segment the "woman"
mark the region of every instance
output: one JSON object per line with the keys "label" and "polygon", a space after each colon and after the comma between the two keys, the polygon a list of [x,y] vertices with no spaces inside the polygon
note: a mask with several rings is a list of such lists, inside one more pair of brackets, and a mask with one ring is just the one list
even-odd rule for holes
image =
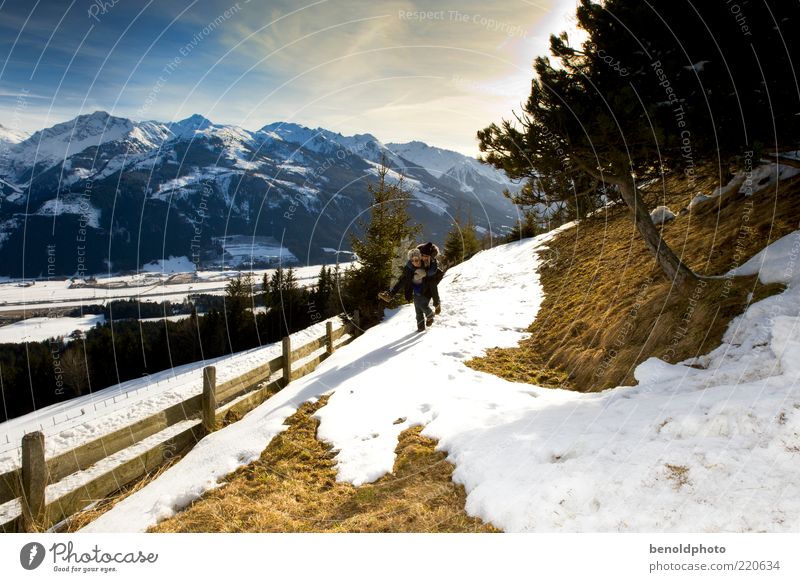
{"label": "woman", "polygon": [[379,293],[378,297],[388,303],[399,289],[403,288],[405,300],[413,300],[416,314],[417,332],[425,331],[426,325],[431,326],[434,322],[434,313],[430,306],[431,296],[431,288],[428,278],[428,273],[423,264],[422,255],[419,249],[415,248],[408,252],[408,261],[404,267],[401,277],[390,290]]}

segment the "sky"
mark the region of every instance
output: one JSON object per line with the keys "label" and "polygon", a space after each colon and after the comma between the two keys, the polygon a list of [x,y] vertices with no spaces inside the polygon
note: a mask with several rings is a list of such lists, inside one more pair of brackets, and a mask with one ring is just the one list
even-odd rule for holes
{"label": "sky", "polygon": [[198,113],[217,123],[234,124],[252,130],[280,120],[350,134],[371,133],[385,143],[418,140],[471,155],[477,154],[476,131],[519,110],[529,93],[533,58],[547,52],[549,34],[574,29],[575,0],[441,1],[259,0],[0,0],[0,126],[30,132],[98,110],[135,120],[175,121]]}

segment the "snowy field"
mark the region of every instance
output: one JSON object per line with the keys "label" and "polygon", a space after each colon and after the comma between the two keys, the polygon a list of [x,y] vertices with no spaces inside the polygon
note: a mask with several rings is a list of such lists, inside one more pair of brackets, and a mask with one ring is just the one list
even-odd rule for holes
{"label": "snowy field", "polygon": [[302,402],[332,393],[327,405],[319,410],[319,436],[337,448],[338,479],[357,485],[375,480],[392,469],[398,434],[412,425],[424,425],[423,434],[437,439],[455,467],[454,480],[466,486],[466,511],[508,531],[797,531],[800,527],[800,398],[800,230],[781,239],[740,268],[740,273],[759,273],[763,282],[782,281],[789,286],[783,294],[764,299],[732,322],[720,346],[697,362],[670,364],[652,357],[635,370],[639,385],[589,395],[514,383],[467,368],[462,362],[492,346],[515,346],[538,310],[543,295],[536,276],[538,253],[554,233],[485,251],[449,271],[441,285],[444,313],[427,333],[415,334],[411,305],[388,313],[388,319],[333,355],[313,373],[297,381],[239,421],[207,437],[173,468],[88,526],[85,531],[142,531],[190,503],[231,471],[254,460]]}
{"label": "snowy field", "polygon": [[[98,287],[74,286],[71,281],[37,281],[32,285],[25,287],[16,282],[0,282],[0,312],[17,311],[25,309],[40,309],[70,307],[92,304],[101,304],[114,299],[134,299],[157,302],[165,301],[182,302],[188,295],[201,293],[223,295],[228,281],[238,275],[239,271],[201,271],[194,273],[174,273],[173,268],[181,261],[174,258],[163,265],[147,267],[159,270],[132,275],[97,278]],[[299,285],[308,286],[315,284],[322,265],[314,265],[294,268]],[[259,290],[264,273],[271,275],[275,269],[253,270],[253,279]],[[182,279],[191,279],[191,282],[181,282]]]}
{"label": "snowy field", "polygon": [[0,343],[16,343],[45,341],[50,338],[62,338],[76,331],[86,332],[98,324],[104,323],[106,318],[102,315],[87,315],[82,317],[57,317],[53,318],[43,317],[30,318],[0,327]]}

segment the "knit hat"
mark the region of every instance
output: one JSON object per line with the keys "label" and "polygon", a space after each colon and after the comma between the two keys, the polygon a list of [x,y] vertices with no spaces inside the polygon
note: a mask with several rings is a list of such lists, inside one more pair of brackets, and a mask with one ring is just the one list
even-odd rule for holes
{"label": "knit hat", "polygon": [[415,258],[421,258],[421,254],[419,249],[415,248],[408,251],[408,259],[409,261]]}
{"label": "knit hat", "polygon": [[431,242],[426,243],[421,245],[417,247],[421,253],[423,255],[435,257],[439,254],[439,249],[435,244]]}

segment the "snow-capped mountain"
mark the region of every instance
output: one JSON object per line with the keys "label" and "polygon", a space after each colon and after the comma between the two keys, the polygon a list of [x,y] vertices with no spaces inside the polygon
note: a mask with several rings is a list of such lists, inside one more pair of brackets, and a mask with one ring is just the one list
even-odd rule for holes
{"label": "snow-capped mountain", "polygon": [[338,155],[356,155],[366,160],[378,163],[384,158],[394,167],[405,169],[408,163],[382,143],[374,136],[370,134],[357,134],[350,137],[321,128],[312,129],[293,123],[278,122],[262,127],[261,132],[269,136],[275,136],[287,142],[318,153],[327,155],[344,150],[344,154]]}
{"label": "snow-capped mountain", "polygon": [[71,121],[60,123],[46,129],[38,131],[29,137],[12,146],[5,160],[4,167],[0,169],[10,177],[28,181],[33,171],[44,171],[90,148],[109,143],[126,141],[132,151],[143,152],[156,147],[157,141],[166,137],[165,128],[153,123],[134,124],[131,120],[112,116],[103,111],[97,111],[91,114],[82,115]]}
{"label": "snow-capped mountain", "polygon": [[454,151],[431,146],[419,141],[412,141],[407,143],[390,143],[385,146],[396,155],[412,163],[417,167],[423,169],[432,176],[438,178],[466,195],[470,195],[481,201],[482,205],[487,205],[499,210],[508,208],[508,199],[503,195],[504,190],[517,191],[520,185],[509,180],[505,174],[490,166],[480,163],[477,159],[468,157]]}
{"label": "snow-capped mountain", "polygon": [[465,156],[455,151],[434,147],[419,141],[412,141],[407,143],[390,143],[385,146],[399,156],[414,163],[423,168],[436,177],[444,175],[461,166],[472,169],[476,173],[490,180],[495,181],[508,187],[514,188],[515,184],[511,182],[505,174],[488,165],[482,164],[476,159]]}
{"label": "snow-capped mountain", "polygon": [[5,127],[0,124],[0,148],[23,141],[29,137],[27,133],[20,130]]}
{"label": "snow-capped mountain", "polygon": [[[479,226],[498,234],[514,223],[515,209],[501,194],[510,184],[502,174],[460,154],[414,142],[387,146],[370,133],[347,136],[321,128],[312,129],[293,123],[271,123],[254,132],[234,125],[217,124],[198,114],[175,122],[134,121],[97,111],[39,131],[5,147],[0,162],[0,244],[4,257],[0,275],[26,276],[67,275],[139,269],[143,264],[170,256],[187,256],[197,264],[235,266],[223,240],[245,236],[253,238],[253,249],[279,249],[273,255],[261,256],[254,250],[249,263],[263,265],[293,255],[302,263],[331,261],[330,249],[347,250],[355,221],[371,203],[366,184],[375,179],[382,158],[391,167],[390,180],[403,177],[412,194],[410,214],[424,226],[424,237],[441,243],[456,212],[470,212]],[[433,166],[426,158],[439,160]]]}

